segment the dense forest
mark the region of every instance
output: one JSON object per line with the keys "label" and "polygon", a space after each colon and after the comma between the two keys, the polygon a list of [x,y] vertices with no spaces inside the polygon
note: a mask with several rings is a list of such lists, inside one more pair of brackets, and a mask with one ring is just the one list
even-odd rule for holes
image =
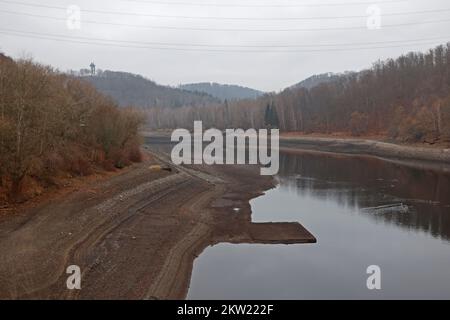
{"label": "dense forest", "polygon": [[173,108],[177,108],[185,106],[205,106],[221,102],[207,93],[196,92],[160,85],[139,75],[123,72],[110,71],[106,70],[104,71],[99,71],[94,75],[86,75],[81,77],[92,84],[102,93],[112,98],[121,106],[127,106],[131,105],[142,108],[152,108],[156,107]]}
{"label": "dense forest", "polygon": [[119,108],[108,98],[98,92],[93,86],[86,82],[55,71],[50,67],[38,64],[30,60],[14,60],[0,54],[0,202],[9,200],[22,198],[24,189],[34,186],[39,189],[55,185],[58,178],[79,175],[87,175],[96,170],[120,168],[140,159],[138,128],[145,119],[141,113],[130,108]]}
{"label": "dense forest", "polygon": [[271,126],[279,127],[283,131],[295,131],[307,133],[321,133],[328,134],[336,132],[348,133],[356,136],[372,134],[381,135],[401,141],[413,142],[418,141],[433,141],[450,138],[450,43],[432,49],[425,53],[411,52],[398,58],[375,62],[370,69],[357,72],[350,72],[340,75],[311,87],[293,86],[277,94],[268,94],[254,100],[226,101],[219,106],[199,107],[188,107],[172,110],[157,108],[149,112],[149,125],[154,128],[171,128],[180,127],[191,128],[194,120],[203,120],[205,127],[232,128],[261,128]]}
{"label": "dense forest", "polygon": [[184,84],[179,86],[179,88],[189,91],[208,94],[221,100],[222,101],[229,100],[250,99],[254,99],[263,95],[264,93],[261,91],[249,88],[236,85],[221,84],[215,83],[203,82],[205,83],[200,83]]}

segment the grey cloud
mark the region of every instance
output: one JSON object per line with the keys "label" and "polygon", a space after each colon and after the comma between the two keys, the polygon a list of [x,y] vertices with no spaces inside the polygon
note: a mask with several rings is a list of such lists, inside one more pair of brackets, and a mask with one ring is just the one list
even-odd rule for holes
{"label": "grey cloud", "polygon": [[[26,0],[30,3],[64,7],[74,4],[82,8],[81,30],[69,30],[64,20],[67,16],[64,10],[23,6],[11,3],[0,2],[0,29],[12,29],[43,34],[59,34],[68,37],[80,37],[147,42],[202,44],[210,45],[209,49],[220,49],[219,45],[274,45],[273,50],[287,51],[278,45],[313,45],[312,49],[323,48],[320,52],[209,52],[161,50],[105,46],[21,37],[0,33],[0,50],[17,58],[26,51],[38,61],[52,65],[62,70],[84,68],[93,60],[100,69],[120,70],[141,74],[162,84],[177,85],[181,83],[207,81],[237,84],[268,91],[276,91],[317,73],[356,70],[368,67],[376,60],[394,57],[412,50],[425,50],[448,40],[450,22],[421,24],[422,21],[450,19],[450,11],[398,16],[384,16],[383,14],[450,8],[448,1],[441,0],[419,1],[414,0],[379,4],[382,11],[382,24],[412,24],[393,28],[382,28],[378,30],[338,30],[344,26],[365,26],[366,18],[311,20],[313,21],[269,20],[273,18],[336,16],[358,16],[366,14],[367,5],[353,5],[283,8],[216,7],[149,4],[117,0],[113,1],[65,1],[45,0],[41,2]],[[84,23],[83,20],[128,24],[217,29],[230,28],[242,29],[317,28],[336,28],[336,30],[317,31],[265,32],[162,30]],[[343,51],[331,51],[320,46],[328,44],[350,43],[357,47],[359,43],[379,42],[440,37],[444,40],[434,40],[426,43],[393,47],[394,43],[380,44],[380,49]],[[82,9],[121,12],[138,12],[144,14],[191,16],[206,16],[267,18],[263,21],[183,19],[109,15],[86,12]],[[264,0],[240,1],[214,0],[219,4],[259,4],[318,3],[313,1],[303,2]],[[5,13],[4,10],[57,17],[62,20],[53,20]],[[319,3],[348,3],[348,0],[321,0]],[[200,0],[182,0],[186,2],[200,2]],[[234,49],[225,46],[224,50]]]}

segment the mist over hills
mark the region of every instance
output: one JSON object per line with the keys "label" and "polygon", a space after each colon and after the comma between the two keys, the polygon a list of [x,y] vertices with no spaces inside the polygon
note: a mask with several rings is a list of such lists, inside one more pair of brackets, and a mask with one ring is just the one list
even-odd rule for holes
{"label": "mist over hills", "polygon": [[[95,75],[91,75],[89,70],[83,68],[80,72],[76,72],[75,75],[91,83],[97,90],[113,99],[121,106],[134,106],[144,108],[165,108],[176,109],[182,107],[200,107],[205,106],[218,105],[227,100],[231,101],[235,100],[254,99],[262,97],[265,93],[261,91],[243,86],[205,82],[201,83],[182,84],[177,87],[164,86],[157,83],[140,75],[126,72],[99,70]],[[347,72],[343,73],[328,73],[313,75],[288,88],[289,89],[297,89],[301,88],[310,89],[321,84],[334,82],[352,74],[352,72]]]}
{"label": "mist over hills", "polygon": [[246,87],[235,85],[224,84],[204,82],[200,83],[184,84],[179,86],[180,89],[183,89],[191,92],[204,93],[208,94],[221,100],[221,101],[228,100],[253,99],[263,96],[264,92],[254,89]]}
{"label": "mist over hills", "polygon": [[323,83],[328,83],[339,80],[346,76],[353,74],[355,72],[333,73],[330,72],[326,73],[313,75],[303,80],[298,83],[291,86],[292,89],[299,88],[311,89],[312,88]]}
{"label": "mist over hills", "polygon": [[86,72],[80,72],[80,77],[94,85],[100,92],[112,98],[121,106],[127,106],[131,105],[143,108],[165,107],[166,108],[177,108],[185,106],[202,106],[220,103],[219,99],[213,97],[205,93],[188,91],[183,89],[160,85],[155,82],[140,75],[125,72],[107,71],[98,71],[96,75],[86,75]]}

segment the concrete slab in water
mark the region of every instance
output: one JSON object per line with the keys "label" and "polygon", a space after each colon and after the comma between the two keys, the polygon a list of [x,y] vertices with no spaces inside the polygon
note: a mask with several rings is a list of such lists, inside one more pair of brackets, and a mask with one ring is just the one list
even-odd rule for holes
{"label": "concrete slab in water", "polygon": [[313,243],[317,242],[316,238],[305,228],[300,224],[296,222],[270,222],[266,223],[251,223],[248,230],[252,241],[250,242],[255,243],[289,244],[296,243]]}

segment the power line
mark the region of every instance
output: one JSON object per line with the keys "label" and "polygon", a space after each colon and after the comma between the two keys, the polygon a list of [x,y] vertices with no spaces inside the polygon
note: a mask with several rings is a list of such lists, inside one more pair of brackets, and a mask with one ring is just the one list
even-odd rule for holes
{"label": "power line", "polygon": [[[370,5],[375,3],[372,1],[360,1],[333,3],[327,2],[329,3],[289,4],[230,4],[210,3],[188,2],[160,1],[148,0],[150,1],[142,0],[121,0],[125,2],[130,2],[150,4],[170,5],[185,6],[210,7],[233,7],[262,8],[266,7],[271,8],[278,8],[301,7],[314,7],[337,6],[345,6],[366,5]],[[408,0],[381,0],[375,2],[378,4],[386,4],[395,3],[408,2]]]}
{"label": "power line", "polygon": [[[84,44],[129,48],[150,49],[158,50],[181,51],[207,52],[230,53],[236,52],[243,53],[291,53],[324,52],[347,51],[381,49],[398,47],[413,46],[420,44],[432,44],[436,41],[419,41],[412,43],[398,45],[382,46],[353,47],[351,48],[336,48],[314,49],[290,50],[236,50],[234,49],[230,50],[220,49],[198,48],[161,47],[123,44],[123,43],[132,41],[121,41],[104,39],[98,39],[78,37],[70,37],[45,33],[44,33],[10,30],[6,29],[0,29],[1,34],[11,35],[36,39],[41,39],[65,42]],[[91,39],[96,40],[97,41],[85,41]]]}
{"label": "power line", "polygon": [[[421,42],[425,41],[450,39],[450,36],[431,37],[425,38],[401,40],[371,41],[373,42],[344,43],[326,44],[311,44],[289,45],[283,44],[245,45],[227,44],[221,45],[201,44],[179,43],[155,42],[141,41],[108,39],[102,38],[75,36],[70,36],[72,39],[118,43],[125,43],[145,45],[171,46],[180,47],[196,47],[219,48],[228,48],[226,47],[235,48],[296,48],[319,47],[328,47],[351,46],[359,46],[374,45],[398,43]],[[65,38],[68,36],[61,34],[52,34],[28,31],[9,29],[1,29],[6,32],[13,32],[37,35],[42,35],[61,38]]]}
{"label": "power line", "polygon": [[[262,29],[231,28],[186,27],[166,26],[161,26],[141,25],[110,22],[105,22],[83,19],[82,23],[119,26],[153,29],[176,30],[187,31],[185,30],[194,31],[215,31],[238,32],[295,32],[324,31],[347,30],[367,30],[367,27],[361,26],[338,27],[316,28],[306,28]],[[381,28],[386,28],[427,24],[449,22],[450,19],[440,19],[438,20],[434,20],[415,22],[381,25]],[[0,10],[3,13],[49,19],[60,21],[67,21],[67,18],[62,18],[44,15],[27,13],[5,10]]]}
{"label": "power line", "polygon": [[[89,9],[84,9],[83,7],[82,12],[111,15],[132,16],[145,17],[162,18],[185,19],[214,20],[226,20],[259,21],[299,21],[303,20],[307,21],[322,20],[344,19],[367,18],[367,15],[330,16],[308,17],[294,17],[276,18],[270,17],[266,18],[256,17],[232,17],[210,16],[197,16],[175,15],[152,14],[139,12],[124,12]],[[423,10],[417,11],[403,12],[383,13],[383,16],[401,16],[435,13],[449,12],[450,8],[440,8],[442,9]],[[16,1],[0,0],[0,2],[40,8],[54,9],[59,10],[67,10],[67,7],[32,3]]]}

